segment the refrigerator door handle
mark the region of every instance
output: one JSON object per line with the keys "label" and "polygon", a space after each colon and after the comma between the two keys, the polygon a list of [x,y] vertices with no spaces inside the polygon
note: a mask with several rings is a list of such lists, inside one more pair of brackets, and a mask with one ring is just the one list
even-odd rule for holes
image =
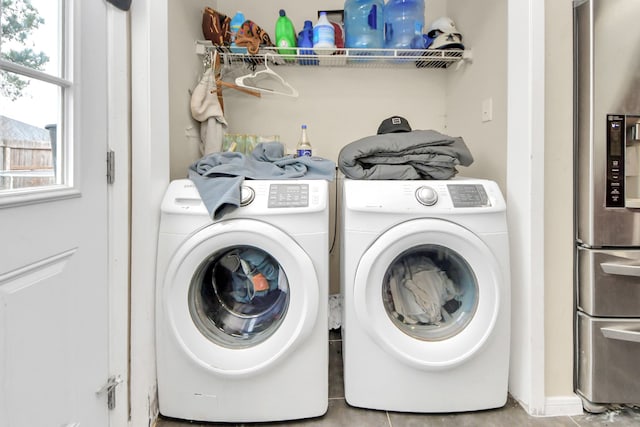
{"label": "refrigerator door handle", "polygon": [[630,330],[620,329],[612,327],[602,327],[601,330],[604,336],[607,338],[616,340],[640,343],[640,331],[636,331]]}
{"label": "refrigerator door handle", "polygon": [[614,275],[631,276],[640,276],[640,265],[630,265],[611,263],[601,263],[600,265],[602,269],[605,273]]}

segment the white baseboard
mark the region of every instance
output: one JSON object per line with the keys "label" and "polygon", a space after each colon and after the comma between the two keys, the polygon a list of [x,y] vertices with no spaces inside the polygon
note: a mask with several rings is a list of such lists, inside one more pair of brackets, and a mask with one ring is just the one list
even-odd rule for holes
{"label": "white baseboard", "polygon": [[583,414],[582,400],[578,395],[574,394],[573,395],[563,396],[558,396],[546,397],[545,402],[545,409],[543,417],[562,416],[574,416]]}

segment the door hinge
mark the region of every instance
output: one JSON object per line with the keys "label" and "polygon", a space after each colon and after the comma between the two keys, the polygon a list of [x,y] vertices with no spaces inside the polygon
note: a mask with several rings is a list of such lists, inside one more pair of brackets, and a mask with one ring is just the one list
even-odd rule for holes
{"label": "door hinge", "polygon": [[115,179],[115,153],[112,149],[107,152],[107,183],[109,184],[113,184]]}
{"label": "door hinge", "polygon": [[106,384],[97,391],[96,390],[96,394],[100,394],[107,393],[107,402],[109,410],[113,410],[116,406],[116,387],[123,382],[122,378],[118,375],[119,376],[112,376],[107,380]]}

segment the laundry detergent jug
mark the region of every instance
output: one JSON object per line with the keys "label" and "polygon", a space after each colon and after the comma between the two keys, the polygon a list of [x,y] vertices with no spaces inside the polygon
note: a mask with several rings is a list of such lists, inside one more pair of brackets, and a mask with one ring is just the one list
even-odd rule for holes
{"label": "laundry detergent jug", "polygon": [[345,48],[384,48],[384,0],[345,0],[344,8]]}
{"label": "laundry detergent jug", "polygon": [[384,9],[385,41],[385,48],[394,49],[400,49],[423,48],[424,44],[422,35],[423,31],[425,15],[425,5],[424,0],[389,0]]}
{"label": "laundry detergent jug", "polygon": [[317,22],[313,28],[313,45],[315,53],[319,54],[330,55],[334,52],[336,47],[335,42],[335,31],[334,27],[330,22],[325,11],[321,11]]}
{"label": "laundry detergent jug", "polygon": [[278,48],[278,53],[286,55],[296,55],[296,49],[282,49],[287,48],[296,47],[296,33],[292,21],[287,17],[284,9],[280,9],[278,18],[276,22],[276,27],[275,31],[276,37],[276,44]]}

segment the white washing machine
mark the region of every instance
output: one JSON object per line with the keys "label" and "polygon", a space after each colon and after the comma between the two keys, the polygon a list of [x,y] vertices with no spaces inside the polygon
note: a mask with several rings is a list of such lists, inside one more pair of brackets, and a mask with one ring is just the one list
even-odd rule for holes
{"label": "white washing machine", "polygon": [[504,200],[495,182],[473,179],[460,179],[444,181],[378,181],[345,179],[343,190],[342,246],[343,348],[345,398],[350,405],[374,409],[425,413],[470,411],[500,407],[506,403],[509,365],[510,327],[510,294],[508,238]]}
{"label": "white washing machine", "polygon": [[161,415],[190,420],[228,422],[251,422],[285,420],[320,416],[326,412],[328,403],[328,182],[323,180],[245,181],[242,188],[242,206],[215,223],[210,217],[193,183],[187,179],[172,181],[162,202],[157,261],[156,335],[159,407]]}

